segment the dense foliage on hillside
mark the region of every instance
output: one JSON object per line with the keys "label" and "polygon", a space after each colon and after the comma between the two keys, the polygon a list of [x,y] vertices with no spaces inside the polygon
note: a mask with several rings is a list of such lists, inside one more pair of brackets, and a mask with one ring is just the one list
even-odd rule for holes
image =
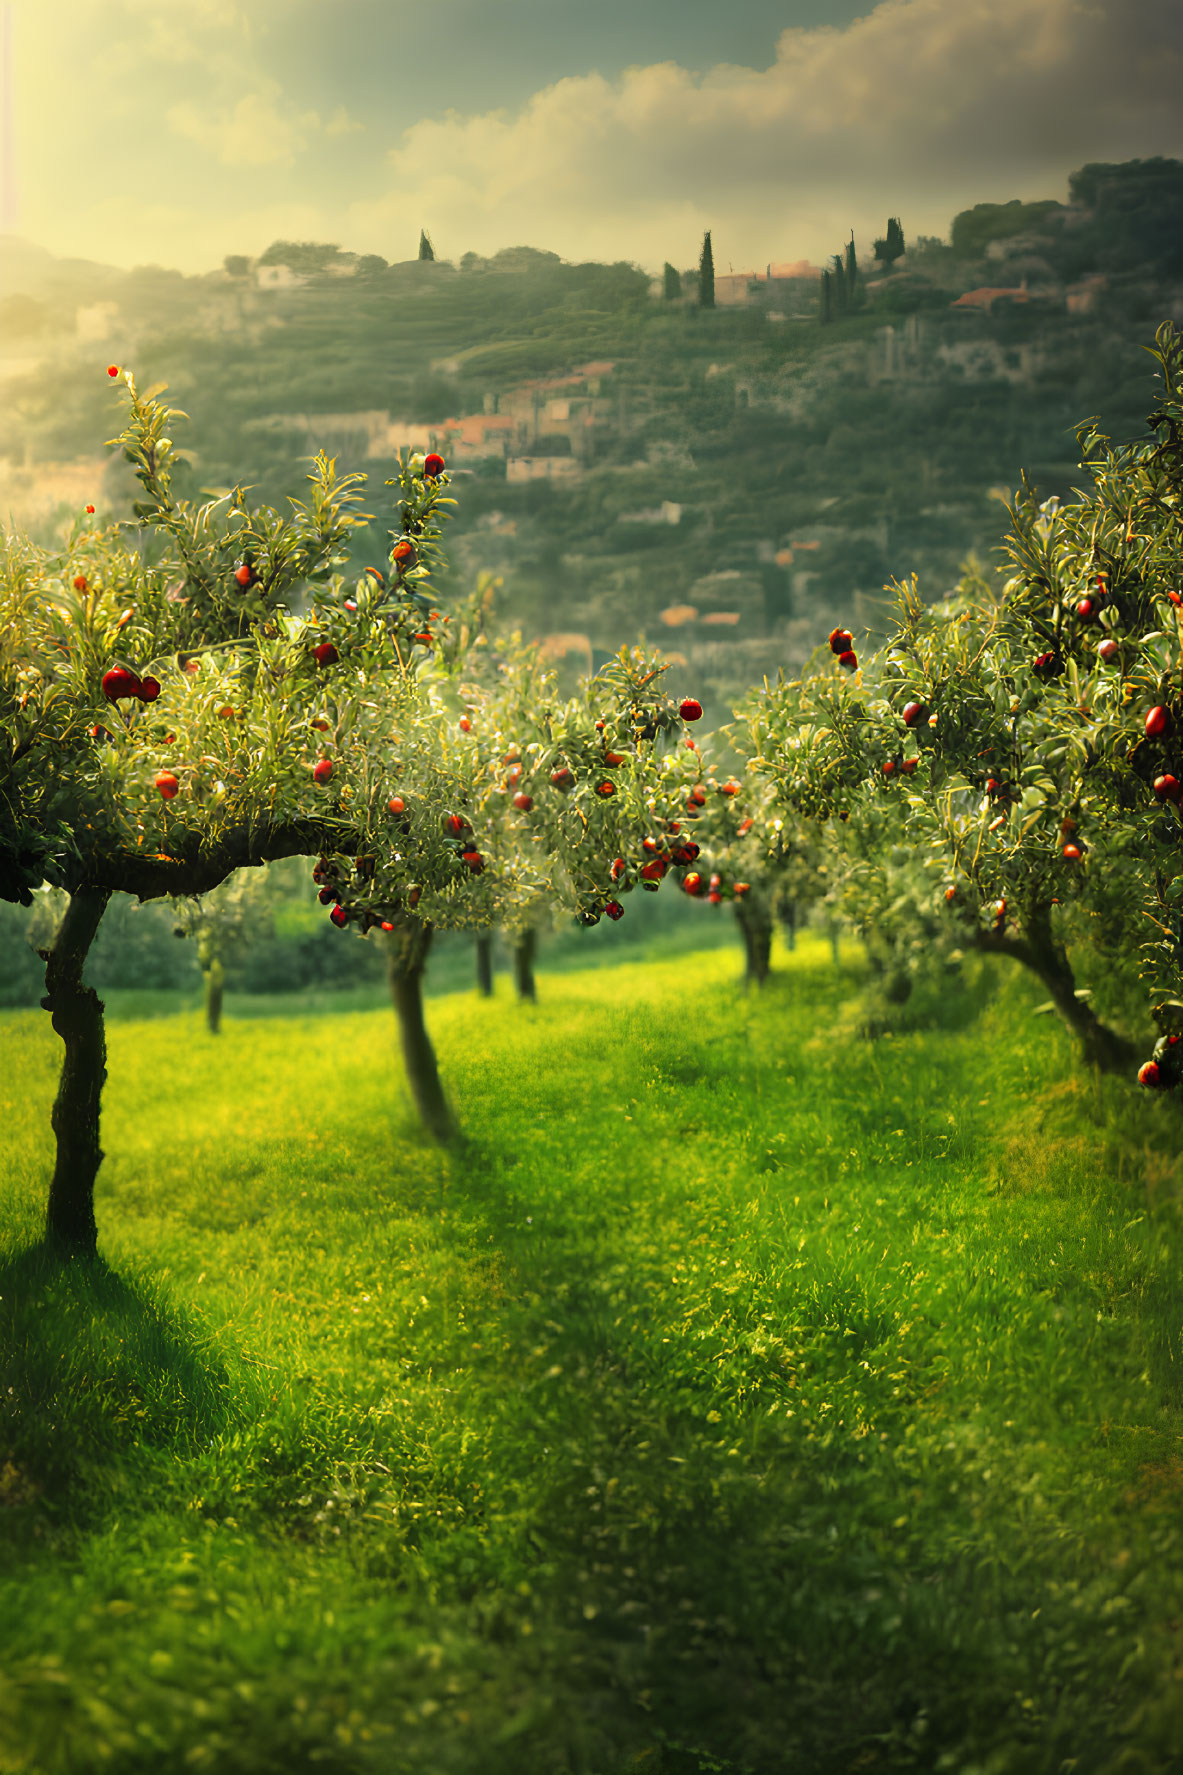
{"label": "dense foliage on hillside", "polygon": [[[433,427],[465,415],[520,416],[519,435],[449,459],[470,481],[453,543],[458,571],[470,583],[482,566],[506,574],[506,611],[532,632],[576,632],[602,650],[627,627],[663,635],[690,659],[713,701],[804,655],[806,631],[855,607],[870,623],[887,580],[915,570],[925,598],[947,591],[968,553],[984,554],[996,540],[996,493],[1012,490],[1025,469],[1042,497],[1068,495],[1077,474],[1074,423],[1094,413],[1114,437],[1135,435],[1151,385],[1143,348],[1179,296],[1174,222],[1183,199],[1183,166],[1164,160],[1082,168],[1071,180],[1070,201],[979,205],[953,219],[952,245],[906,236],[903,255],[880,262],[860,246],[860,304],[822,328],[812,296],[800,307],[800,286],[771,285],[740,305],[700,309],[689,274],[674,298],[629,265],[565,264],[555,254],[515,247],[488,259],[383,261],[315,243],[276,242],[254,265],[242,258],[204,279],[142,269],[44,286],[40,332],[9,277],[36,364],[8,382],[0,455],[27,467],[26,480],[91,448],[101,399],[89,370],[98,354],[129,352],[192,406],[192,488],[229,487],[248,475],[272,503],[298,490],[312,448],[337,450],[345,467],[391,468],[397,427]],[[504,451],[527,459],[575,454],[567,474],[506,478]],[[577,392],[595,412],[585,431],[561,408],[589,362],[601,373]],[[98,303],[102,345],[70,338],[76,305]],[[994,286],[1020,297],[960,304],[962,295]],[[127,491],[116,473],[104,482],[103,500],[117,508]],[[358,535],[358,563],[380,558],[380,538]],[[692,609],[668,634],[662,612]]]}

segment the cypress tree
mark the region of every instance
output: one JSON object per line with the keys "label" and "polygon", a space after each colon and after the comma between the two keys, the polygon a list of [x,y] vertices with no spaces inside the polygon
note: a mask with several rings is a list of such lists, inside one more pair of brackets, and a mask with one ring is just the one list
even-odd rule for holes
{"label": "cypress tree", "polygon": [[425,230],[421,230],[418,254],[419,261],[434,261],[435,256],[431,241]]}
{"label": "cypress tree", "polygon": [[698,277],[699,283],[699,306],[712,309],[715,305],[713,256],[710,230],[704,234]]}
{"label": "cypress tree", "polygon": [[664,282],[663,295],[665,300],[677,300],[682,294],[680,274],[668,260],[664,265],[663,276]]}
{"label": "cypress tree", "polygon": [[879,239],[874,242],[874,257],[890,271],[893,264],[905,251],[905,243],[901,224],[898,218],[893,217],[888,220],[885,239]]}
{"label": "cypress tree", "polygon": [[853,308],[859,304],[861,293],[858,283],[858,270],[853,232],[846,248],[845,263],[845,282],[848,307]]}
{"label": "cypress tree", "polygon": [[848,293],[843,258],[842,254],[832,254],[834,310],[839,316],[848,312]]}

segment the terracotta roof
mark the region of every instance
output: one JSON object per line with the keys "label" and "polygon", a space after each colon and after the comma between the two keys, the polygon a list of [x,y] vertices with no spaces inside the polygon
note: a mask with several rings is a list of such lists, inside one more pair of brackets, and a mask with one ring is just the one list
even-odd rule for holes
{"label": "terracotta roof", "polygon": [[950,307],[989,307],[998,298],[1009,298],[1024,302],[1031,298],[1025,284],[1018,287],[982,287],[965,293],[951,302]]}

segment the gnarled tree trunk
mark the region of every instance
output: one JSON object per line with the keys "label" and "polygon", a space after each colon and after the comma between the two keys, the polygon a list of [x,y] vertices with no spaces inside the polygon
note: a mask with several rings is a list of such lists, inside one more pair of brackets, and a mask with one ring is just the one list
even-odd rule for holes
{"label": "gnarled tree trunk", "polygon": [[109,899],[109,890],[83,886],[73,894],[49,950],[41,952],[46,963],[46,994],[42,1001],[65,1048],[58,1092],[51,1115],[56,1144],[55,1167],[50,1187],[46,1223],[46,1241],[76,1256],[94,1257],[98,1245],[94,1206],[94,1185],[103,1156],[100,1144],[100,1102],[106,1075],[106,1052],[102,1000],[82,980],[83,968]]}
{"label": "gnarled tree trunk", "polygon": [[409,921],[400,925],[387,937],[388,975],[398,1026],[408,1085],[421,1125],[433,1139],[445,1144],[459,1132],[440,1080],[435,1053],[424,1021],[422,983],[433,933],[432,925]]}
{"label": "gnarled tree trunk", "polygon": [[797,924],[797,914],[795,905],[791,903],[784,903],[780,909],[780,917],[785,936],[786,947],[791,951],[795,950]]}
{"label": "gnarled tree trunk", "polygon": [[1136,1069],[1138,1054],[1135,1045],[1100,1021],[1086,1000],[1077,997],[1075,978],[1066,950],[1054,933],[1050,905],[1040,903],[1024,911],[1022,918],[1023,935],[1011,937],[1003,933],[982,933],[977,946],[988,952],[1005,954],[1028,968],[1046,989],[1057,1012],[1075,1040],[1085,1063],[1107,1072],[1131,1072]]}
{"label": "gnarled tree trunk", "polygon": [[493,941],[492,934],[487,932],[478,932],[476,939],[476,967],[477,989],[481,996],[489,997],[493,995],[494,988],[493,977]]}
{"label": "gnarled tree trunk", "polygon": [[513,969],[516,988],[520,1001],[536,1002],[536,988],[533,968],[537,938],[534,928],[527,928],[516,937],[513,946]]}
{"label": "gnarled tree trunk", "polygon": [[754,900],[750,894],[735,900],[735,911],[744,941],[746,962],[745,985],[763,986],[769,974],[773,924],[771,913],[761,901]]}

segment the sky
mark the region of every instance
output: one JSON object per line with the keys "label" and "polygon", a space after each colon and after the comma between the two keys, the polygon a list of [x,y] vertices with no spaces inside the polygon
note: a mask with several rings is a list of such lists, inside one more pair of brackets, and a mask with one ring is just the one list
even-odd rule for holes
{"label": "sky", "polygon": [[853,233],[866,250],[896,214],[907,236],[947,236],[953,213],[976,202],[1066,196],[1068,172],[1088,161],[1183,154],[1183,5],[1175,0],[729,0],[0,0],[11,16],[11,108],[0,142],[12,143],[0,190],[9,194],[1,226],[58,253],[124,266],[159,264],[191,272],[215,269],[228,253],[260,254],[275,238],[327,241],[394,260],[414,257],[423,226],[443,259],[526,244],[573,258],[695,265],[704,229],[711,229],[717,271],[806,258],[819,264]]}

